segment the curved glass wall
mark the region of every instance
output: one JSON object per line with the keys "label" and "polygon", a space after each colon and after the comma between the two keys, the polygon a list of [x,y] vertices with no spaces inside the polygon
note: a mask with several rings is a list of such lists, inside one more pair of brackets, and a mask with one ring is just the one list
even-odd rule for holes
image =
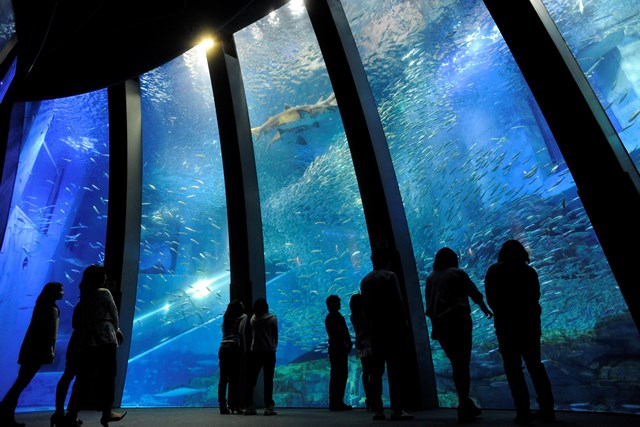
{"label": "curved glass wall", "polygon": [[58,303],[60,310],[59,328],[54,364],[43,366],[20,398],[19,404],[23,408],[52,408],[55,401],[55,387],[64,368],[67,343],[72,330],[71,323],[72,311],[79,298],[78,287],[83,269],[91,263],[103,263],[107,220],[109,177],[109,147],[107,97],[106,90],[73,97],[26,103],[24,120],[11,123],[18,133],[22,129],[21,151],[7,226],[0,256],[0,322],[3,326],[3,350],[0,354],[0,395],[4,395],[15,379],[19,368],[17,361],[21,344],[32,314],[36,299],[47,281],[57,281],[63,283],[65,295]]}
{"label": "curved glass wall", "polygon": [[637,168],[640,169],[640,16],[638,2],[634,0],[611,0],[607,1],[585,0],[556,0],[543,2],[592,87]]}
{"label": "curved glass wall", "polygon": [[141,241],[136,302],[130,353],[123,399],[123,406],[213,406],[217,403],[218,348],[221,338],[222,315],[229,301],[229,258],[226,201],[217,121],[205,50],[197,46],[180,57],[140,77],[142,112],[143,148]]}
{"label": "curved glass wall", "polygon": [[[332,293],[342,298],[342,312],[349,326],[349,297],[358,291],[361,278],[371,269],[369,242],[353,166],[340,116],[323,60],[302,1],[293,1],[263,19],[237,33],[235,39],[243,75],[253,135],[262,213],[267,281],[267,298],[272,312],[278,316],[280,340],[278,347],[274,397],[277,406],[306,407],[328,407],[329,366],[324,318],[327,314],[325,300]],[[360,362],[354,358],[350,360],[350,373],[344,402],[357,406],[364,406],[364,395],[360,379]]]}
{"label": "curved glass wall", "polygon": [[[552,381],[558,409],[633,412],[639,409],[629,398],[637,395],[638,371],[638,334],[578,196],[572,178],[535,101],[482,1],[343,0],[386,132],[407,215],[422,287],[436,251],[446,245],[458,252],[462,266],[484,294],[484,275],[505,239],[516,238],[524,243],[540,276],[542,291],[542,356]],[[474,305],[474,344],[472,358],[472,396],[485,408],[512,408],[512,403],[492,325]],[[440,404],[447,407],[458,406],[449,363],[436,341],[432,341]]]}
{"label": "curved glass wall", "polygon": [[15,33],[15,19],[11,0],[0,0],[0,51],[5,47],[8,42]]}
{"label": "curved glass wall", "polygon": [[15,59],[11,64],[7,72],[0,81],[0,103],[2,102],[7,91],[15,75],[17,63]]}

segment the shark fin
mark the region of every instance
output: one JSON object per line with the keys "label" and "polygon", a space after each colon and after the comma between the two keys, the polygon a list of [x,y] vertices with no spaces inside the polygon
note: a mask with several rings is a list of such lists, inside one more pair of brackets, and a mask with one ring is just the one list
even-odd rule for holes
{"label": "shark fin", "polygon": [[273,144],[281,138],[281,134],[280,131],[277,131],[270,141],[269,145]]}

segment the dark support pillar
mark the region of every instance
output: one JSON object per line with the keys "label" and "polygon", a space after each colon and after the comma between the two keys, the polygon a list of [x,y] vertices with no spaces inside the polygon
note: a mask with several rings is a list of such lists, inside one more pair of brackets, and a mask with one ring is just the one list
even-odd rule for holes
{"label": "dark support pillar", "polygon": [[586,79],[546,10],[539,0],[518,1],[484,0],[523,74],[545,117],[576,183],[580,197],[636,324],[640,330],[640,285],[636,264],[640,258],[640,191],[640,177],[636,169]]}
{"label": "dark support pillar", "polygon": [[115,405],[120,406],[123,392],[132,333],[132,328],[136,299],[140,237],[142,161],[141,109],[139,84],[133,80],[108,88],[110,147],[108,221],[104,263],[108,279],[115,281],[113,292],[120,311],[120,326],[126,339],[119,349],[116,382]]}
{"label": "dark support pillar", "polygon": [[344,11],[339,0],[305,0],[311,21],[321,49],[334,90],[350,147],[363,204],[372,249],[387,247],[397,254],[392,268],[398,276],[409,314],[413,337],[407,370],[411,375],[407,396],[415,398],[407,405],[416,409],[438,407],[437,393],[420,287],[414,256],[403,206],[386,139],[371,90]]}
{"label": "dark support pillar", "polygon": [[234,41],[232,35],[221,35],[214,46],[208,53],[208,60],[217,114],[224,171],[228,218],[231,285],[231,299],[238,298],[249,308],[258,297],[266,297],[264,253],[261,216],[257,177],[248,112],[240,69]]}

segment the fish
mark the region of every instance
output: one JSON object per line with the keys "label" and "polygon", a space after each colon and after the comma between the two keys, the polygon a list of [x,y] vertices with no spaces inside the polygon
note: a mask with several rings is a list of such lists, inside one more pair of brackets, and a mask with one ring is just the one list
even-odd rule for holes
{"label": "fish", "polygon": [[320,127],[316,119],[306,123],[305,120],[314,119],[324,113],[334,111],[338,108],[334,93],[332,93],[325,99],[321,98],[314,104],[306,104],[292,107],[286,106],[284,111],[268,118],[262,125],[252,128],[251,131],[257,141],[265,134],[275,131],[277,131],[270,141],[270,145],[279,140],[284,132],[290,132],[298,133],[314,127]]}
{"label": "fish", "polygon": [[154,395],[156,397],[165,397],[163,398],[172,397],[180,397],[189,396],[206,392],[207,388],[196,388],[185,386],[178,387],[161,392]]}

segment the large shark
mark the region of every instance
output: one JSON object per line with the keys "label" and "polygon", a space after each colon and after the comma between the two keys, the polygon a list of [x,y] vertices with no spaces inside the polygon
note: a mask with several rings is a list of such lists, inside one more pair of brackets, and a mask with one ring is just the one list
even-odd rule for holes
{"label": "large shark", "polygon": [[[301,105],[292,107],[288,106],[281,112],[267,119],[265,123],[260,126],[250,129],[257,140],[263,135],[275,130],[275,134],[270,141],[270,145],[280,139],[283,133],[288,132],[298,133],[314,127],[319,127],[318,116],[326,112],[334,111],[338,108],[334,93],[332,93],[325,99],[321,98],[314,104]],[[301,140],[298,137],[297,141]]]}

